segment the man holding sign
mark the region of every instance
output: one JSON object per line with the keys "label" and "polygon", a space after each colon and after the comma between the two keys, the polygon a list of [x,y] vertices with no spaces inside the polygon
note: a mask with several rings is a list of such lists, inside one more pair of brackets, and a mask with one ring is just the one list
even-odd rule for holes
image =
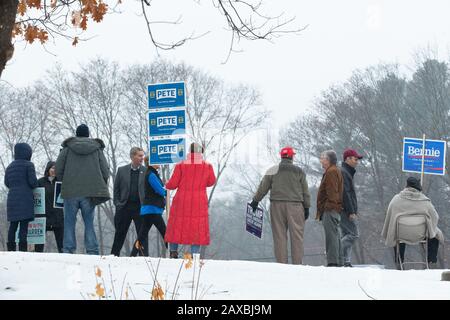
{"label": "man holding sign", "polygon": [[288,263],[287,236],[287,231],[289,230],[291,244],[292,264],[301,264],[303,256],[303,237],[305,221],[309,217],[310,197],[306,176],[303,170],[299,167],[293,164],[294,150],[290,147],[285,147],[280,152],[281,158],[281,162],[267,171],[250,205],[253,209],[253,212],[257,212],[258,204],[270,190],[270,213],[274,245],[274,251],[277,262],[282,263]]}

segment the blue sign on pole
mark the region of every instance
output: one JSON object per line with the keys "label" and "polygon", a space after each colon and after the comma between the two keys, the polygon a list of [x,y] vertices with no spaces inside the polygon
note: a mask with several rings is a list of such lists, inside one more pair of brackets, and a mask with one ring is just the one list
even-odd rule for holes
{"label": "blue sign on pole", "polygon": [[[445,175],[446,144],[446,141],[436,140],[425,140],[424,174]],[[406,172],[422,173],[423,140],[414,138],[404,138],[403,145],[403,157],[402,170]]]}
{"label": "blue sign on pole", "polygon": [[167,136],[169,137],[162,137],[159,139],[152,139],[149,141],[150,159],[150,164],[166,164],[177,163],[185,159],[186,155],[186,142],[184,137]]}
{"label": "blue sign on pole", "polygon": [[156,84],[148,85],[148,96],[149,110],[161,108],[176,107],[183,107],[186,105],[185,100],[185,82],[175,82],[171,83]]}
{"label": "blue sign on pole", "polygon": [[184,109],[182,110],[178,110],[158,112],[152,112],[148,113],[149,117],[149,132],[151,137],[165,135],[182,135],[186,133],[186,113]]}
{"label": "blue sign on pole", "polygon": [[255,236],[261,239],[262,238],[263,222],[263,211],[262,209],[258,207],[254,213],[253,210],[251,206],[247,202],[246,223],[246,231]]}

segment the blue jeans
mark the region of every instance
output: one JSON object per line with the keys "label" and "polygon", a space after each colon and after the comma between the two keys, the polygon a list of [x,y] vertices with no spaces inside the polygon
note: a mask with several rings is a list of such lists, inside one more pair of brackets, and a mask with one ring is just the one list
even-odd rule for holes
{"label": "blue jeans", "polygon": [[90,200],[85,197],[76,197],[74,198],[64,199],[64,229],[63,252],[66,253],[75,253],[77,244],[75,230],[78,211],[80,208],[85,227],[85,237],[84,235],[85,246],[87,254],[98,255],[99,253],[99,249],[94,227],[94,221],[95,205],[91,204]]}
{"label": "blue jeans", "polygon": [[[195,254],[200,252],[200,245],[191,245],[191,254]],[[173,243],[169,243],[170,251],[178,251],[178,246],[180,245]]]}

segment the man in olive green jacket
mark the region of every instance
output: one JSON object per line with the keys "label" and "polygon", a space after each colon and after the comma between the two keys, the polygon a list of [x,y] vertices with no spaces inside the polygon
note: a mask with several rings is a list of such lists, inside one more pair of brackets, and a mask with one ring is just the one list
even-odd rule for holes
{"label": "man in olive green jacket", "polygon": [[63,253],[76,253],[76,242],[75,229],[77,212],[80,208],[85,227],[85,245],[87,254],[99,254],[98,245],[94,227],[94,213],[96,205],[106,201],[110,198],[108,187],[109,167],[103,152],[105,146],[102,140],[89,138],[89,128],[83,124],[76,129],[76,137],[72,137],[65,140],[62,144],[63,149],[61,150],[56,163],[56,172],[58,181],[62,181],[61,195],[64,200],[64,230]]}
{"label": "man in olive green jacket", "polygon": [[287,232],[289,230],[291,245],[292,264],[301,264],[304,252],[303,245],[303,239],[305,220],[309,217],[310,197],[306,176],[301,168],[293,164],[294,150],[290,147],[286,147],[281,150],[280,154],[282,159],[280,163],[268,170],[260,184],[251,204],[254,211],[255,211],[259,203],[270,190],[270,214],[274,245],[274,251],[277,262],[282,263],[288,263]]}

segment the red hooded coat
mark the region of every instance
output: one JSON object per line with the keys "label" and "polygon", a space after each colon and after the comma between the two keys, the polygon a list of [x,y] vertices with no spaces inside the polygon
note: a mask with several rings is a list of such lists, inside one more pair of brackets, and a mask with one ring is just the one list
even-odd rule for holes
{"label": "red hooded coat", "polygon": [[176,165],[172,176],[165,187],[170,190],[177,190],[170,208],[170,212],[165,237],[165,242],[189,245],[208,245],[210,241],[208,210],[208,201],[206,189],[214,185],[216,179],[212,165],[203,160],[202,154],[196,153],[189,153],[186,160]]}

